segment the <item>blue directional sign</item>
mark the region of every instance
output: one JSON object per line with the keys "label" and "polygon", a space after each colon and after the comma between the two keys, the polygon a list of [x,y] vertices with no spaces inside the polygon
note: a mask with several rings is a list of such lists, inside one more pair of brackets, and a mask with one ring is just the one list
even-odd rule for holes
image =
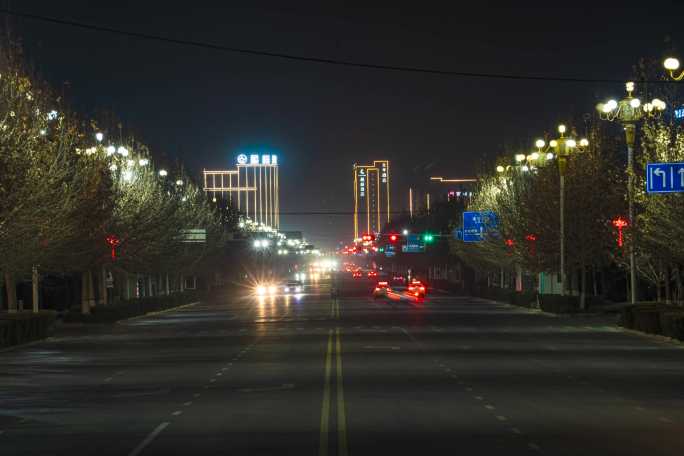
{"label": "blue directional sign", "polygon": [[646,170],[647,186],[647,193],[661,193],[684,192],[684,163],[649,163]]}
{"label": "blue directional sign", "polygon": [[463,223],[462,238],[464,242],[482,242],[486,233],[496,231],[498,224],[497,218],[495,213],[491,211],[478,212],[476,211],[465,211],[463,214]]}
{"label": "blue directional sign", "polygon": [[406,236],[406,243],[402,247],[402,253],[421,253],[425,252],[425,245],[420,235],[416,234],[410,234]]}

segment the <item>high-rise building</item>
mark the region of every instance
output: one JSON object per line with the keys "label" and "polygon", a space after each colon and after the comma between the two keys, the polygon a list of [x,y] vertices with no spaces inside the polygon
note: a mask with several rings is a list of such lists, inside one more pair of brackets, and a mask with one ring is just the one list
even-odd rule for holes
{"label": "high-rise building", "polygon": [[237,158],[236,170],[204,170],[204,191],[215,199],[220,198],[226,200],[234,207],[256,222],[278,229],[280,220],[279,201],[279,186],[278,159],[277,155],[267,154],[252,154],[248,156],[240,153]]}
{"label": "high-rise building", "polygon": [[364,233],[376,233],[380,232],[384,224],[390,222],[390,173],[388,160],[375,160],[372,165],[360,165],[354,164],[353,169],[354,201],[354,236],[357,240]]}

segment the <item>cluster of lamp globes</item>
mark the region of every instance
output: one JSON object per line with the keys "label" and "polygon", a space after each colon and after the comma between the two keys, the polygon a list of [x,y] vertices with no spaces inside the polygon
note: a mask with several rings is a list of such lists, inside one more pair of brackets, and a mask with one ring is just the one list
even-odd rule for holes
{"label": "cluster of lamp globes", "polygon": [[[126,165],[128,169],[124,169],[122,173],[122,178],[129,183],[134,177],[133,171],[129,169],[136,165],[143,167],[149,165],[150,161],[146,158],[141,158],[137,160],[129,159],[126,160]],[[109,145],[105,150],[108,158],[117,154],[125,158],[129,156],[130,152],[126,147],[122,146],[116,147],[113,145]],[[104,140],[104,134],[101,132],[97,132],[94,137],[99,144]],[[168,172],[164,169],[162,169],[157,172],[160,177],[164,177],[168,176]],[[84,152],[88,155],[95,153],[97,149],[95,147],[91,147]],[[119,165],[112,163],[109,168],[112,172],[117,171]],[[183,180],[179,179],[175,182],[177,186],[181,186],[184,184]]]}
{"label": "cluster of lamp globes", "polygon": [[[527,172],[534,168],[529,165],[543,158],[547,161],[554,159],[555,156],[553,152],[547,152],[543,150],[547,145],[546,141],[542,139],[539,139],[534,143],[538,150],[528,155],[522,154],[515,154],[515,163],[522,164],[520,168],[522,172]],[[590,142],[586,139],[580,139],[579,143],[570,137],[565,140],[565,146],[570,149],[574,149],[579,146],[582,147],[587,147]],[[549,141],[547,150],[551,148],[555,149],[558,145],[558,140],[553,140]],[[558,131],[562,136],[566,133],[567,129],[565,125],[558,125]],[[504,173],[509,167],[505,167],[499,164],[496,168],[497,173]]]}
{"label": "cluster of lamp globes", "polygon": [[629,106],[634,112],[635,119],[628,119],[631,120],[637,120],[640,114],[638,110],[640,107],[644,114],[649,114],[661,112],[666,109],[666,103],[658,98],[654,98],[651,102],[642,103],[640,99],[632,96],[632,93],[635,88],[634,82],[626,82],[626,89],[628,93],[628,97],[620,101],[616,101],[615,99],[611,99],[604,103],[597,104],[597,110],[604,115],[618,117],[622,111],[627,110]]}

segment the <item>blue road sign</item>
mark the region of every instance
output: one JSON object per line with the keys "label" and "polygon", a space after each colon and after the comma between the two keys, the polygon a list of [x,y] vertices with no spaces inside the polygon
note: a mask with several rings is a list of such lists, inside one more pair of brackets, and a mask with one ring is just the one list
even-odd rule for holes
{"label": "blue road sign", "polygon": [[648,163],[646,171],[647,193],[661,193],[684,192],[684,163]]}
{"label": "blue road sign", "polygon": [[495,213],[491,211],[478,212],[476,211],[465,211],[463,214],[463,221],[462,240],[465,242],[482,242],[486,233],[496,231],[498,224],[497,218]]}
{"label": "blue road sign", "polygon": [[421,238],[421,236],[417,234],[410,234],[406,236],[406,243],[402,247],[402,253],[421,253],[425,252],[425,245]]}

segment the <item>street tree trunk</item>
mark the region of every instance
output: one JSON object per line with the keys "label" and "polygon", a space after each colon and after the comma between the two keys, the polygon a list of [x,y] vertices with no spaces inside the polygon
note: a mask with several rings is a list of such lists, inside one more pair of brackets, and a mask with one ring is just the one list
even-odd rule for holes
{"label": "street tree trunk", "polygon": [[101,267],[99,284],[100,286],[100,295],[99,304],[104,306],[108,305],[107,281],[107,272],[104,265]]}
{"label": "street tree trunk", "polygon": [[668,263],[664,268],[664,276],[665,296],[665,300],[668,305],[672,302],[671,290],[670,277],[670,268]]}
{"label": "street tree trunk", "polygon": [[587,281],[587,277],[586,264],[582,263],[580,272],[581,276],[581,284],[580,305],[580,309],[585,311],[586,307],[586,295]]}
{"label": "street tree trunk", "polygon": [[7,291],[7,295],[8,313],[17,313],[17,304],[16,285],[13,273],[5,272],[5,287]]}
{"label": "street tree trunk", "polygon": [[39,279],[38,268],[34,265],[32,268],[32,309],[33,313],[39,313]]}
{"label": "street tree trunk", "polygon": [[83,271],[81,277],[81,308],[82,314],[86,315],[91,313],[90,302],[90,296],[89,289],[91,285],[90,278],[90,271]]}

